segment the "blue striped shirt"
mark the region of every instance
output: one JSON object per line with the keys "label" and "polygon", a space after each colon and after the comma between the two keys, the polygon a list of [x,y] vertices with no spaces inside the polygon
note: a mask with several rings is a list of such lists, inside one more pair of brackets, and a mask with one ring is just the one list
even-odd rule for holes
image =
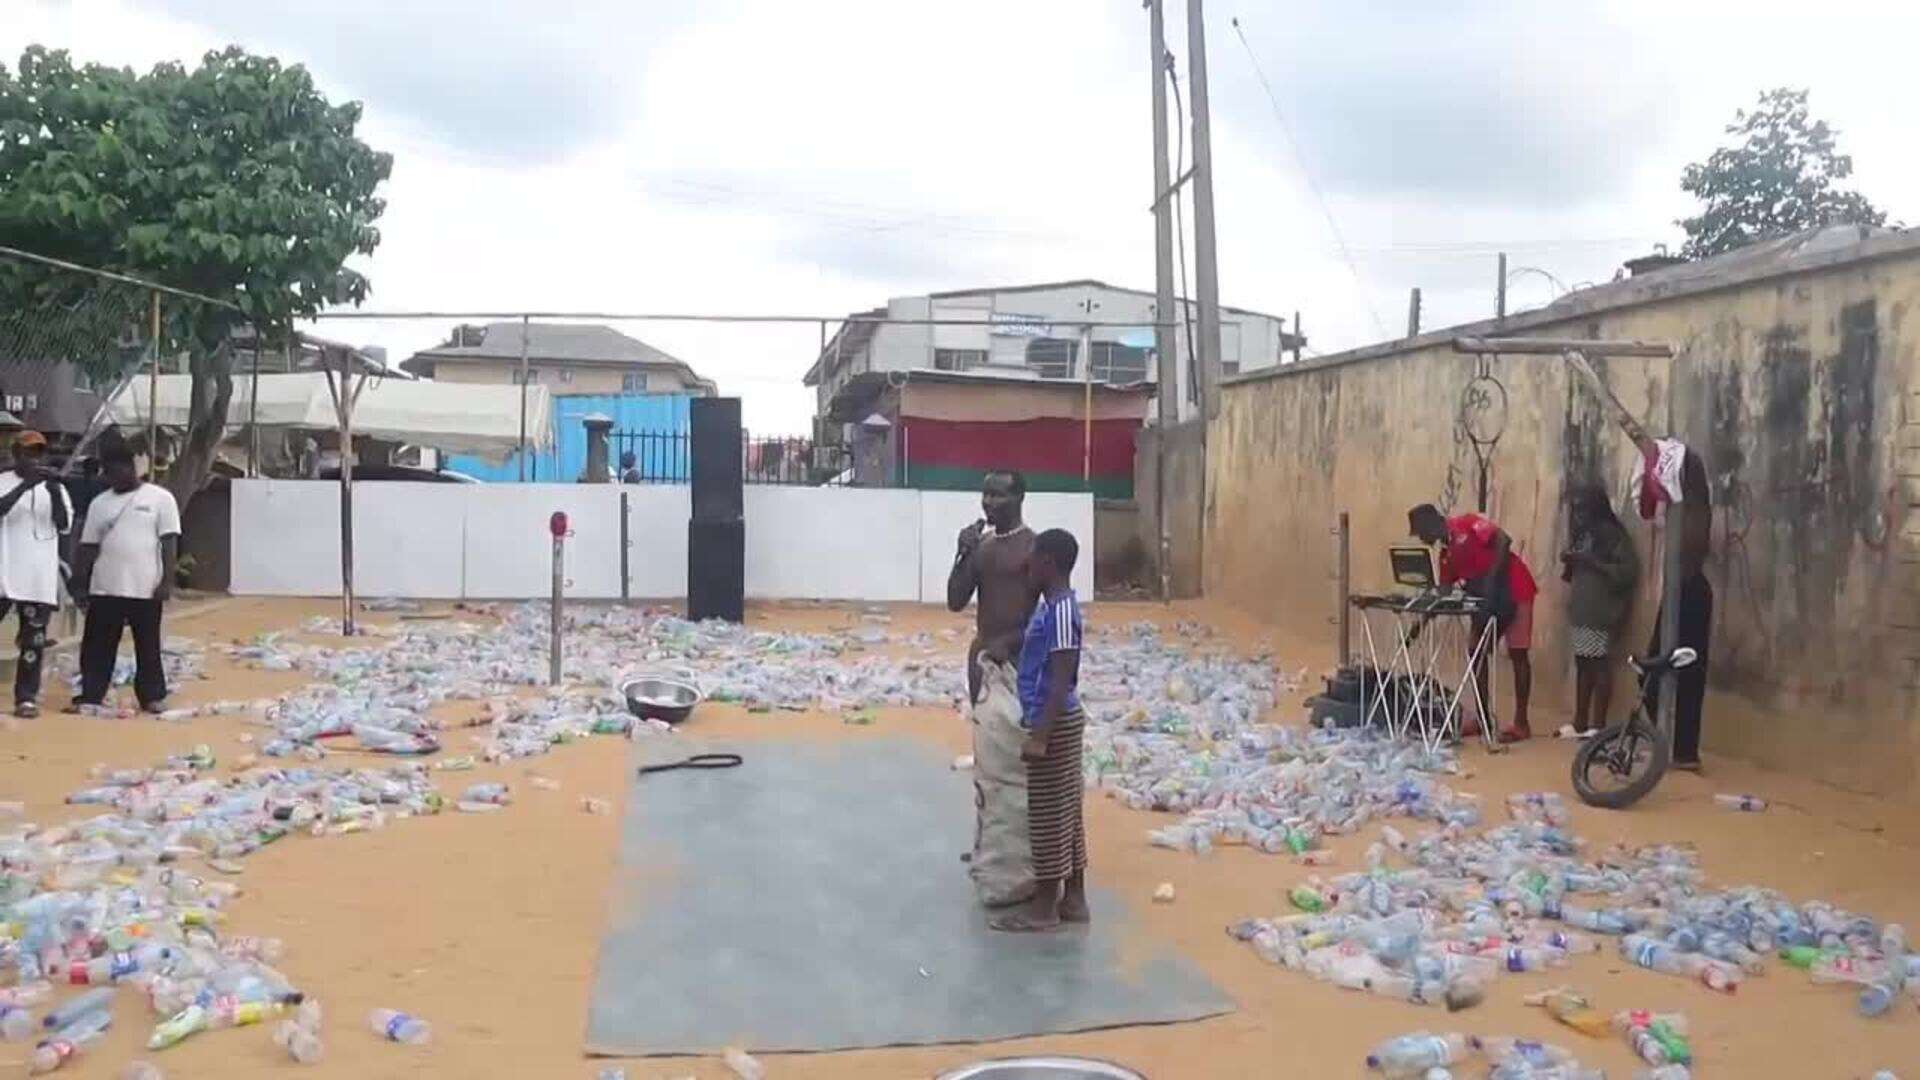
{"label": "blue striped shirt", "polygon": [[[1055,652],[1080,650],[1082,638],[1082,619],[1075,592],[1070,588],[1056,595],[1042,597],[1027,625],[1019,658],[1018,683],[1025,728],[1032,729],[1038,721],[1050,690],[1050,658]],[[1079,707],[1075,687],[1068,687],[1065,707],[1071,709]]]}

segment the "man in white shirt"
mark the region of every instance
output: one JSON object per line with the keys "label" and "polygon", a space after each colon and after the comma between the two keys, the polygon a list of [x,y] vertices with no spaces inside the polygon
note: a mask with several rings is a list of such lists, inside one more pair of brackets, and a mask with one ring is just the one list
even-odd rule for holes
{"label": "man in white shirt", "polygon": [[25,718],[37,716],[47,625],[58,600],[61,537],[71,526],[72,510],[63,484],[42,466],[47,440],[38,431],[21,431],[14,441],[14,467],[0,474],[0,621],[12,609],[18,620],[16,676],[14,686],[15,715]]}
{"label": "man in white shirt", "polygon": [[107,489],[92,500],[82,532],[77,577],[87,583],[88,605],[80,656],[82,689],[69,710],[103,704],[111,683],[123,630],[132,628],[136,660],[135,693],[144,712],[163,713],[168,690],[162,665],[161,638],[162,603],[170,597],[181,528],[177,502],[164,487],[142,482],[135,471],[132,452],[119,443],[102,452]]}

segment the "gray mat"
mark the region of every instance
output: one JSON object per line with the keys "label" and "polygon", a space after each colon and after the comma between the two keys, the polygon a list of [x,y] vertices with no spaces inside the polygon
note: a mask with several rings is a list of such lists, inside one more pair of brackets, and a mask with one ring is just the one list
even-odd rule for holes
{"label": "gray mat", "polygon": [[893,1045],[983,1041],[1124,1025],[1190,1020],[1230,1011],[1233,1004],[1190,964],[1132,929],[1122,900],[1095,889],[1093,928],[1038,935],[1007,935],[988,930],[958,856],[972,836],[972,783],[930,747],[910,740],[879,738],[834,742],[754,741],[742,746],[703,746],[682,738],[637,754],[637,762],[713,749],[739,750],[747,759],[740,769],[662,772],[637,779],[623,826],[621,876],[590,1002],[587,1041],[589,1053],[636,1055],[713,1053],[729,1045],[767,1051],[811,1051]]}

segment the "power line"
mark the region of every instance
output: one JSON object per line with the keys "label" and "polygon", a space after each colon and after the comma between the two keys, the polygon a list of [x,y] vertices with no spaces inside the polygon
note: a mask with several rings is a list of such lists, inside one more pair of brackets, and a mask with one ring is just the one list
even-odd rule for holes
{"label": "power line", "polygon": [[1275,117],[1292,151],[1308,188],[1319,207],[1337,248],[1353,279],[1363,304],[1382,338],[1390,335],[1373,304],[1356,262],[1348,248],[1327,201],[1315,180],[1300,146],[1287,122],[1274,91],[1243,31],[1238,17],[1233,17],[1231,24],[1267,97]]}

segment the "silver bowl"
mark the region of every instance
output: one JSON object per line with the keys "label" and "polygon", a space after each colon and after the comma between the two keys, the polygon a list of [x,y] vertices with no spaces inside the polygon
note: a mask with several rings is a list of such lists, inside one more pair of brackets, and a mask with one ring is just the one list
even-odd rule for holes
{"label": "silver bowl", "polygon": [[973,1063],[942,1074],[937,1080],[1146,1080],[1139,1073],[1111,1063],[1091,1059],[1053,1056],[996,1059]]}
{"label": "silver bowl", "polygon": [[620,689],[630,711],[641,719],[653,719],[676,725],[686,720],[703,698],[697,687],[684,681],[655,676],[650,676],[627,681]]}

